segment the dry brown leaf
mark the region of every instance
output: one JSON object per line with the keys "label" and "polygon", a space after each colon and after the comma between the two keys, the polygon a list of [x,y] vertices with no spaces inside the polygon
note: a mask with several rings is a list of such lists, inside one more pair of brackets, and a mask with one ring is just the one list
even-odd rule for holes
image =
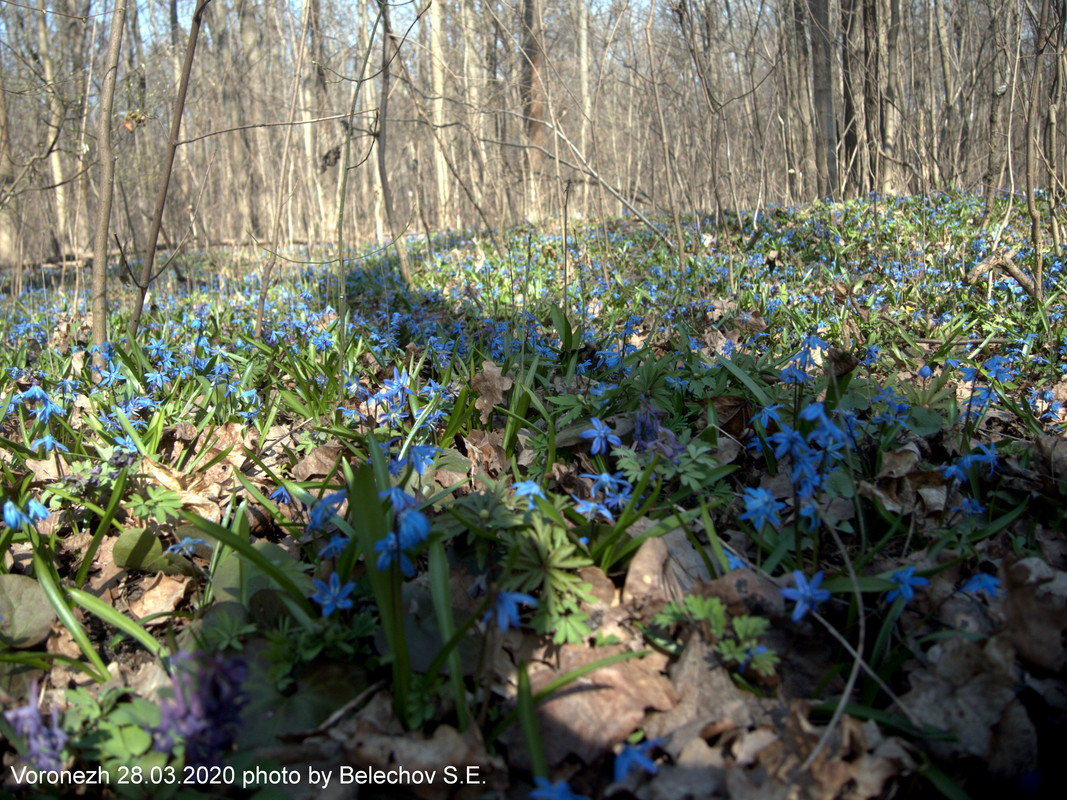
{"label": "dry brown leaf", "polygon": [[[145,581],[143,594],[130,602],[129,608],[135,619],[142,620],[146,617],[171,613],[181,604],[189,587],[189,579],[185,577],[173,578],[158,572],[155,577]],[[147,625],[156,625],[170,622],[166,616],[160,616],[141,623]]]}
{"label": "dry brown leaf", "polygon": [[40,459],[26,459],[26,465],[33,474],[35,482],[49,483],[58,480],[61,474],[65,471],[59,456],[60,455],[56,454]]}
{"label": "dry brown leaf", "polygon": [[291,473],[293,479],[297,481],[304,481],[316,478],[323,478],[330,474],[335,467],[342,448],[339,444],[331,443],[318,446],[311,450],[293,469]]}
{"label": "dry brown leaf", "polygon": [[1007,637],[999,636],[987,641],[984,645],[962,638],[954,638],[936,644],[927,654],[931,667],[913,671],[908,677],[913,689],[900,700],[921,722],[956,734],[954,740],[928,740],[927,747],[940,758],[969,756],[985,760],[991,772],[1002,777],[1018,777],[1036,766],[1037,734],[1017,696],[1013,649]]}
{"label": "dry brown leaf", "polygon": [[1067,626],[1067,573],[1053,568],[1036,556],[1021,560],[1002,570],[1005,591],[1002,607],[1008,624],[1006,633],[1024,661],[1053,672],[1059,671],[1065,663],[1062,635]]}
{"label": "dry brown leaf", "polygon": [[[421,785],[410,783],[404,786],[405,793],[429,800],[452,797],[472,798],[503,790],[507,785],[507,771],[503,760],[487,753],[479,727],[473,724],[463,734],[447,724],[439,725],[429,737],[420,732],[402,733],[392,725],[382,729],[381,704],[372,703],[363,710],[353,732],[346,736],[348,763],[379,769],[395,769],[400,765],[412,773],[419,771],[432,778],[432,783]],[[391,706],[391,698],[384,692],[375,697],[384,696]],[[389,720],[392,716],[390,707],[385,718]],[[450,776],[445,770],[450,767],[454,769]],[[475,780],[468,784],[468,775]]]}
{"label": "dry brown leaf", "polygon": [[481,412],[481,420],[484,425],[488,422],[494,406],[503,404],[504,399],[503,393],[509,390],[514,384],[512,379],[502,374],[500,369],[494,362],[486,360],[482,364],[482,372],[474,376],[471,383],[472,388],[480,395],[475,404],[477,409]]}
{"label": "dry brown leaf", "polygon": [[[550,696],[537,709],[537,717],[547,760],[552,765],[558,764],[573,754],[590,764],[621,742],[640,725],[648,709],[665,711],[673,707],[678,700],[670,681],[655,669],[649,669],[641,661],[631,660],[606,666],[572,682]],[[567,647],[562,651],[558,668],[540,670],[531,675],[531,690],[535,693],[557,678],[610,654],[612,649]],[[527,756],[518,753],[519,759],[511,758],[511,765],[521,767]],[[521,742],[521,734],[516,725],[508,734]]]}
{"label": "dry brown leaf", "polygon": [[486,432],[478,430],[473,430],[466,436],[460,436],[467,451],[467,457],[471,460],[473,473],[483,472],[492,477],[498,476],[505,467],[506,457],[502,444],[502,435],[496,431]]}
{"label": "dry brown leaf", "polygon": [[[712,404],[716,412],[719,428],[724,432],[735,439],[740,439],[744,434],[754,413],[754,406],[748,398],[741,396],[724,395],[712,398]],[[720,447],[726,443],[720,441]],[[720,459],[720,463],[729,463]]]}
{"label": "dry brown leaf", "polygon": [[882,457],[882,467],[876,478],[880,480],[884,478],[899,478],[909,474],[918,464],[922,458],[918,445],[912,441],[908,441],[901,447],[895,450],[885,452]]}
{"label": "dry brown leaf", "polygon": [[734,684],[726,668],[719,664],[703,636],[695,634],[690,637],[685,649],[671,671],[671,679],[678,701],[673,708],[664,712],[650,713],[646,718],[644,728],[649,739],[663,736],[691,724],[702,726],[715,725],[722,731],[738,728],[746,728],[763,721],[764,715],[760,701],[753,695],[744,692]]}

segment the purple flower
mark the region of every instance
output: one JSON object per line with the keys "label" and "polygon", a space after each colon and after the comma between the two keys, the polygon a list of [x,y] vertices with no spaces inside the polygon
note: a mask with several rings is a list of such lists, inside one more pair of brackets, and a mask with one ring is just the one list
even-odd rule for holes
{"label": "purple flower", "polygon": [[67,735],[58,724],[58,709],[53,706],[51,713],[51,724],[46,726],[37,704],[38,687],[36,679],[31,681],[28,705],[4,711],[4,717],[13,728],[16,734],[26,740],[26,757],[33,767],[41,771],[58,771],[62,769],[62,752],[67,742]]}
{"label": "purple flower", "polygon": [[822,571],[818,571],[809,582],[800,570],[795,570],[793,574],[796,588],[780,588],[780,593],[786,598],[796,602],[792,617],[793,621],[800,621],[807,613],[832,596],[829,591],[819,588],[823,580],[824,576]]}
{"label": "purple flower", "polygon": [[153,736],[156,749],[169,754],[184,740],[186,764],[190,766],[212,766],[218,764],[232,747],[241,722],[240,713],[247,699],[241,687],[247,675],[247,665],[241,657],[226,658],[220,654],[205,656],[180,652],[171,657],[172,697],[160,702],[161,721]]}

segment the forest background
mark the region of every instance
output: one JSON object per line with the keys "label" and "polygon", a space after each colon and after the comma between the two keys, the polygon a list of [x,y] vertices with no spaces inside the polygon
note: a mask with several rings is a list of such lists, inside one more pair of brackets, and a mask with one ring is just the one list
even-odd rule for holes
{"label": "forest background", "polygon": [[160,234],[165,247],[286,246],[335,240],[346,145],[349,169],[341,234],[346,242],[390,239],[440,229],[492,228],[556,216],[658,215],[717,214],[822,198],[929,192],[949,187],[980,192],[1063,189],[1065,76],[1063,7],[1055,2],[850,0],[680,0],[675,3],[571,0],[408,2],[121,0],[0,1],[0,265],[88,257],[101,186],[98,126],[112,13],[124,7],[125,23],[111,120],[116,186],[109,248],[132,254],[147,250],[191,17],[200,6],[202,23]]}

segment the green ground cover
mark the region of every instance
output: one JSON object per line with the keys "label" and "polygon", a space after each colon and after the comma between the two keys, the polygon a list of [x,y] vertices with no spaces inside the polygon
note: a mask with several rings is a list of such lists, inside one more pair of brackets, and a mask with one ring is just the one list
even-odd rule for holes
{"label": "green ground cover", "polygon": [[1051,791],[1064,775],[1051,743],[1063,732],[1067,562],[1064,532],[1065,261],[1046,255],[1040,306],[1009,274],[976,270],[997,248],[1026,275],[1034,268],[1027,222],[965,194],[836,204],[688,222],[683,262],[661,233],[621,220],[501,233],[410,241],[418,267],[414,287],[403,287],[388,251],[356,251],[339,266],[326,250],[291,252],[270,290],[262,337],[253,336],[261,263],[221,252],[181,255],[182,278],[161,278],[137,338],[123,337],[131,298],[113,295],[112,343],[93,354],[84,298],[49,275],[6,303],[0,385],[4,526],[0,531],[0,688],[7,791],[23,795],[68,789],[25,785],[17,770],[107,770],[108,792],[118,796],[314,797],[327,779],[355,790],[354,767],[408,771],[400,795],[439,796],[778,796],[792,786],[808,797]]}

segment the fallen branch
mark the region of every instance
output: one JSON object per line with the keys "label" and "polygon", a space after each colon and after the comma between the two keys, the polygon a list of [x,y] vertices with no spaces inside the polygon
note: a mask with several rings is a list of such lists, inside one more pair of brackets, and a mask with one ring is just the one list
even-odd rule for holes
{"label": "fallen branch", "polygon": [[1040,289],[1032,278],[1024,273],[1013,261],[1014,251],[1004,252],[996,248],[973,268],[971,272],[963,280],[968,285],[973,285],[981,276],[998,268],[1015,280],[1037,305],[1042,305],[1042,301]]}

